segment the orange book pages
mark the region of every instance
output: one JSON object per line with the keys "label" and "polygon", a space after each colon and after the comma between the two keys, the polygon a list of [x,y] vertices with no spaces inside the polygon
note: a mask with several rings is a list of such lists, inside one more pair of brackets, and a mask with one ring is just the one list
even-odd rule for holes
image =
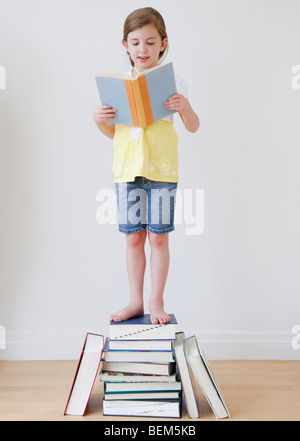
{"label": "orange book pages", "polygon": [[137,110],[136,103],[133,90],[132,80],[126,79],[124,79],[125,86],[129,104],[131,112],[132,122],[133,122],[133,126],[139,126],[139,121],[138,114]]}
{"label": "orange book pages", "polygon": [[139,77],[139,80],[141,93],[143,104],[145,115],[147,125],[153,124],[154,120],[151,105],[145,74],[144,76]]}
{"label": "orange book pages", "polygon": [[137,80],[133,80],[132,83],[133,91],[136,103],[137,112],[138,116],[139,122],[138,126],[143,128],[147,126],[147,123],[144,110],[143,101],[140,89],[139,81]]}

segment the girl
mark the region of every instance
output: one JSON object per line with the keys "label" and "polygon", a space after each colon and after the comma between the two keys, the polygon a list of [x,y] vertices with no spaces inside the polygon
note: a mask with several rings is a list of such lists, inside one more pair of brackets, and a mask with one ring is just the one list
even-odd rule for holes
{"label": "girl", "polygon": [[[174,129],[172,116],[158,121],[143,129],[110,123],[115,118],[117,110],[105,105],[100,105],[95,110],[94,119],[97,126],[104,135],[114,139],[114,155],[113,168],[118,201],[119,221],[119,230],[126,234],[126,259],[131,298],[128,306],[118,312],[111,315],[110,320],[118,322],[144,314],[143,297],[143,287],[146,262],[144,245],[148,236],[151,250],[150,264],[151,268],[151,293],[149,301],[149,310],[152,324],[167,323],[170,319],[164,308],[163,294],[169,267],[169,240],[168,233],[174,230],[174,202],[178,179],[178,139]],[[152,8],[146,7],[134,11],[126,18],[122,42],[128,53],[132,68],[130,73],[134,78],[141,72],[158,65],[168,48],[168,39],[164,21],[159,12]],[[177,93],[170,98],[165,104],[167,108],[178,112],[187,130],[195,133],[199,127],[199,120],[187,98],[186,86],[183,80],[176,76]],[[167,204],[160,201],[158,195],[167,194]],[[139,210],[134,212],[134,205],[139,201]]]}

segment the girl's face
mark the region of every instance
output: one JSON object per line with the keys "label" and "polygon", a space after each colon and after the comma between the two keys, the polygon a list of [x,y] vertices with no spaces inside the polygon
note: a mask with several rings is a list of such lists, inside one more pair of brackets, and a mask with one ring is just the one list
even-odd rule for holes
{"label": "girl's face", "polygon": [[162,40],[155,25],[153,24],[148,24],[129,33],[128,36],[127,41],[123,41],[123,45],[127,50],[136,67],[139,71],[143,71],[151,68],[157,66],[160,53],[164,50],[168,42],[167,38]]}

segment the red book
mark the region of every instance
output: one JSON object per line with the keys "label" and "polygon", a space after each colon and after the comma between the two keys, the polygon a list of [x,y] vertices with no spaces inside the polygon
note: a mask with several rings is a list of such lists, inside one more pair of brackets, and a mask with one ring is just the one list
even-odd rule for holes
{"label": "red book", "polygon": [[84,415],[95,381],[99,368],[103,352],[104,342],[104,338],[102,335],[87,333],[75,374],[71,389],[64,413],[64,415]]}

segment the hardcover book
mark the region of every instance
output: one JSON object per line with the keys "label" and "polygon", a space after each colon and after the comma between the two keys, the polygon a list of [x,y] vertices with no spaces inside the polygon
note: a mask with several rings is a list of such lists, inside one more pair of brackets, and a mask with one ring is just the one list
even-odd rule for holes
{"label": "hardcover book", "polygon": [[120,416],[150,417],[169,418],[180,418],[181,414],[181,399],[169,401],[165,400],[118,400],[109,400],[103,399],[103,415]]}
{"label": "hardcover book", "polygon": [[223,418],[230,417],[230,415],[220,389],[212,372],[210,365],[203,352],[199,347],[196,337],[193,336],[185,340],[185,347],[187,359],[192,371],[198,382],[203,392],[215,415],[218,419]]}
{"label": "hardcover book", "polygon": [[100,364],[103,352],[104,338],[102,335],[87,333],[85,340],[78,363],[73,382],[64,413],[66,415],[84,415],[93,387]]}
{"label": "hardcover book", "polygon": [[100,74],[95,77],[102,105],[108,105],[117,110],[116,117],[108,122],[115,124],[119,124],[144,128],[153,123],[165,117],[175,113],[175,111],[167,109],[165,105],[169,98],[177,92],[173,66],[171,62],[167,64],[158,66],[141,73],[137,78],[124,74]]}
{"label": "hardcover book", "polygon": [[199,414],[195,395],[188,367],[188,364],[185,351],[185,336],[183,332],[177,332],[176,335],[176,340],[174,343],[174,349],[175,357],[181,381],[185,399],[188,415],[191,418],[199,418]]}
{"label": "hardcover book", "polygon": [[116,361],[121,362],[151,362],[155,363],[166,362],[174,362],[172,351],[159,351],[139,350],[141,351],[133,350],[114,350],[110,349],[110,342],[109,338],[106,338],[104,349],[104,358],[106,362],[112,362]]}
{"label": "hardcover book", "polygon": [[110,334],[110,340],[131,340],[162,339],[162,340],[166,339],[175,340],[175,335],[177,327],[177,321],[174,314],[169,314],[170,318],[170,322],[163,324],[152,324],[150,318],[150,314],[146,314],[139,317],[132,318],[128,320],[120,322],[110,322],[109,330]]}

